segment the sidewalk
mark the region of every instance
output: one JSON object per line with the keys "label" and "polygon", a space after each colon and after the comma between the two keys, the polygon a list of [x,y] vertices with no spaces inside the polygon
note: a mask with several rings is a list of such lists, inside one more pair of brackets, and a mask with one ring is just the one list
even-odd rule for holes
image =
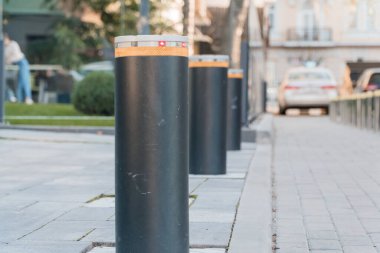
{"label": "sidewalk", "polygon": [[[0,134],[0,252],[23,253],[51,253],[114,252],[114,153],[114,141],[112,136],[11,130],[1,129]],[[241,239],[230,237],[233,230],[239,231],[239,226],[247,218],[236,216],[239,203],[242,208],[251,200],[243,195],[244,200],[240,201],[242,192],[245,185],[248,170],[253,168],[252,163],[256,148],[256,144],[244,143],[242,152],[228,152],[228,174],[224,176],[190,176],[189,189],[191,197],[190,202],[190,237],[191,253],[224,253],[228,247],[239,243]]]}
{"label": "sidewalk", "polygon": [[[380,136],[376,133],[333,123],[326,117],[274,117],[264,117],[256,127],[256,144],[244,143],[242,152],[228,152],[228,176],[190,176],[190,233],[191,253],[270,253],[274,247],[276,253],[380,253],[380,165],[378,161],[380,146]],[[114,253],[114,145],[112,136],[9,130],[0,130],[0,252],[29,253],[80,253],[84,252]],[[275,132],[265,131],[274,125]]]}
{"label": "sidewalk", "polygon": [[275,177],[274,183],[276,219],[275,229],[277,253],[302,253],[306,252],[321,253],[371,253],[380,252],[380,165],[379,160],[380,136],[376,133],[330,122],[326,117],[280,117],[275,119],[276,137],[273,170]]}

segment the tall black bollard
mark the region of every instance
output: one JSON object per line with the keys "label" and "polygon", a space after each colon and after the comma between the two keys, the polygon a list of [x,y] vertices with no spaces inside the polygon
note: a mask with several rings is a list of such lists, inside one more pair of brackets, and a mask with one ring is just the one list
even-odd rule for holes
{"label": "tall black bollard", "polygon": [[187,38],[180,36],[125,36],[117,37],[115,41],[116,73],[116,228],[116,253],[189,253],[188,194],[189,147],[188,78],[188,53]]}
{"label": "tall black bollard", "polygon": [[227,104],[227,136],[226,134],[227,142],[227,150],[241,150],[241,110],[242,103],[241,101],[242,97],[242,93],[243,69],[229,69],[228,71]]}
{"label": "tall black bollard", "polygon": [[191,109],[190,169],[190,174],[226,174],[226,126],[227,94],[227,80],[228,56],[222,55],[200,55],[191,57],[189,65],[190,69]]}

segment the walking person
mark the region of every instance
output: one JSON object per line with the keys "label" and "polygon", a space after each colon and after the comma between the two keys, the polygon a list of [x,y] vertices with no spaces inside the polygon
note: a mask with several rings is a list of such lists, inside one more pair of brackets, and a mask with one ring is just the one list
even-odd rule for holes
{"label": "walking person", "polygon": [[31,96],[30,73],[29,64],[27,60],[21,50],[19,44],[15,41],[11,40],[8,34],[4,34],[4,43],[5,47],[4,51],[5,59],[6,64],[13,64],[19,67],[18,77],[17,94],[17,98],[19,102],[25,101],[26,104],[33,104],[32,96]]}

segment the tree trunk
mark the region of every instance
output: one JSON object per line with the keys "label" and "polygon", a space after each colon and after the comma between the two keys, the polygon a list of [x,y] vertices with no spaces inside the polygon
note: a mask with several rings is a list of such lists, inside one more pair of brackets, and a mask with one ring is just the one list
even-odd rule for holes
{"label": "tree trunk", "polygon": [[249,4],[250,0],[231,0],[226,19],[225,31],[223,35],[223,43],[222,50],[224,54],[230,55],[230,59],[231,67],[236,68],[240,68],[240,52],[241,42],[245,24],[248,17]]}
{"label": "tree trunk", "polygon": [[189,0],[184,0],[183,9],[182,7],[183,15],[183,35],[186,36],[188,35],[189,18]]}

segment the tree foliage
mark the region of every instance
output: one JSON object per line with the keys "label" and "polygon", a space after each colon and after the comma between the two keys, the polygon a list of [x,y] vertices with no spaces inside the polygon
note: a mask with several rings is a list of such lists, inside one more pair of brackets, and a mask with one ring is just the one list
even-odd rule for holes
{"label": "tree foliage", "polygon": [[[60,64],[69,69],[76,68],[82,63],[89,60],[96,60],[99,56],[100,49],[106,44],[112,44],[115,36],[122,35],[132,35],[137,34],[137,25],[139,14],[139,1],[135,0],[123,0],[125,5],[125,10],[122,14],[120,7],[120,0],[45,0],[45,4],[53,9],[62,8],[66,14],[66,18],[58,21],[54,26],[53,37],[43,43],[36,42],[32,47],[30,57],[38,62],[45,59],[44,63],[49,63]],[[150,1],[150,22],[152,34],[161,34],[167,32],[173,32],[174,23],[169,20],[162,17],[161,12],[167,6],[159,0]],[[80,18],[84,10],[89,8],[101,18],[102,26],[90,23],[82,22]],[[48,54],[46,46],[51,47]],[[124,32],[120,31],[123,26]],[[44,56],[49,54],[49,57]]]}
{"label": "tree foliage", "polygon": [[[71,68],[75,68],[79,67],[82,62],[82,60],[79,54],[85,49],[85,45],[83,41],[79,38],[75,32],[67,26],[63,24],[59,24],[56,28],[53,35],[54,40],[56,43],[53,49],[52,57],[51,59],[52,63],[62,64],[64,68],[70,69]],[[72,52],[69,55],[68,52]]]}
{"label": "tree foliage", "polygon": [[[60,0],[62,6],[69,6],[70,10],[68,11],[74,14],[80,14],[85,8],[89,8],[99,15],[104,26],[100,27],[103,36],[110,42],[112,42],[115,36],[121,35],[121,23],[123,23],[125,28],[124,35],[132,35],[137,34],[137,25],[139,14],[139,1],[135,0],[123,0],[125,5],[125,14],[121,13],[120,8],[120,0]],[[174,24],[173,22],[160,16],[160,11],[166,8],[166,4],[159,0],[150,0],[150,22],[152,34],[160,34],[166,32],[172,32]],[[58,1],[56,0],[44,0],[49,4]]]}
{"label": "tree foliage", "polygon": [[27,52],[27,56],[30,61],[35,64],[58,64],[67,69],[76,69],[84,62],[96,60],[100,58],[99,53],[103,45],[100,29],[93,24],[81,22],[78,18],[73,17],[71,18],[62,18],[57,20],[51,27],[51,35],[47,38],[33,41],[28,44]]}

